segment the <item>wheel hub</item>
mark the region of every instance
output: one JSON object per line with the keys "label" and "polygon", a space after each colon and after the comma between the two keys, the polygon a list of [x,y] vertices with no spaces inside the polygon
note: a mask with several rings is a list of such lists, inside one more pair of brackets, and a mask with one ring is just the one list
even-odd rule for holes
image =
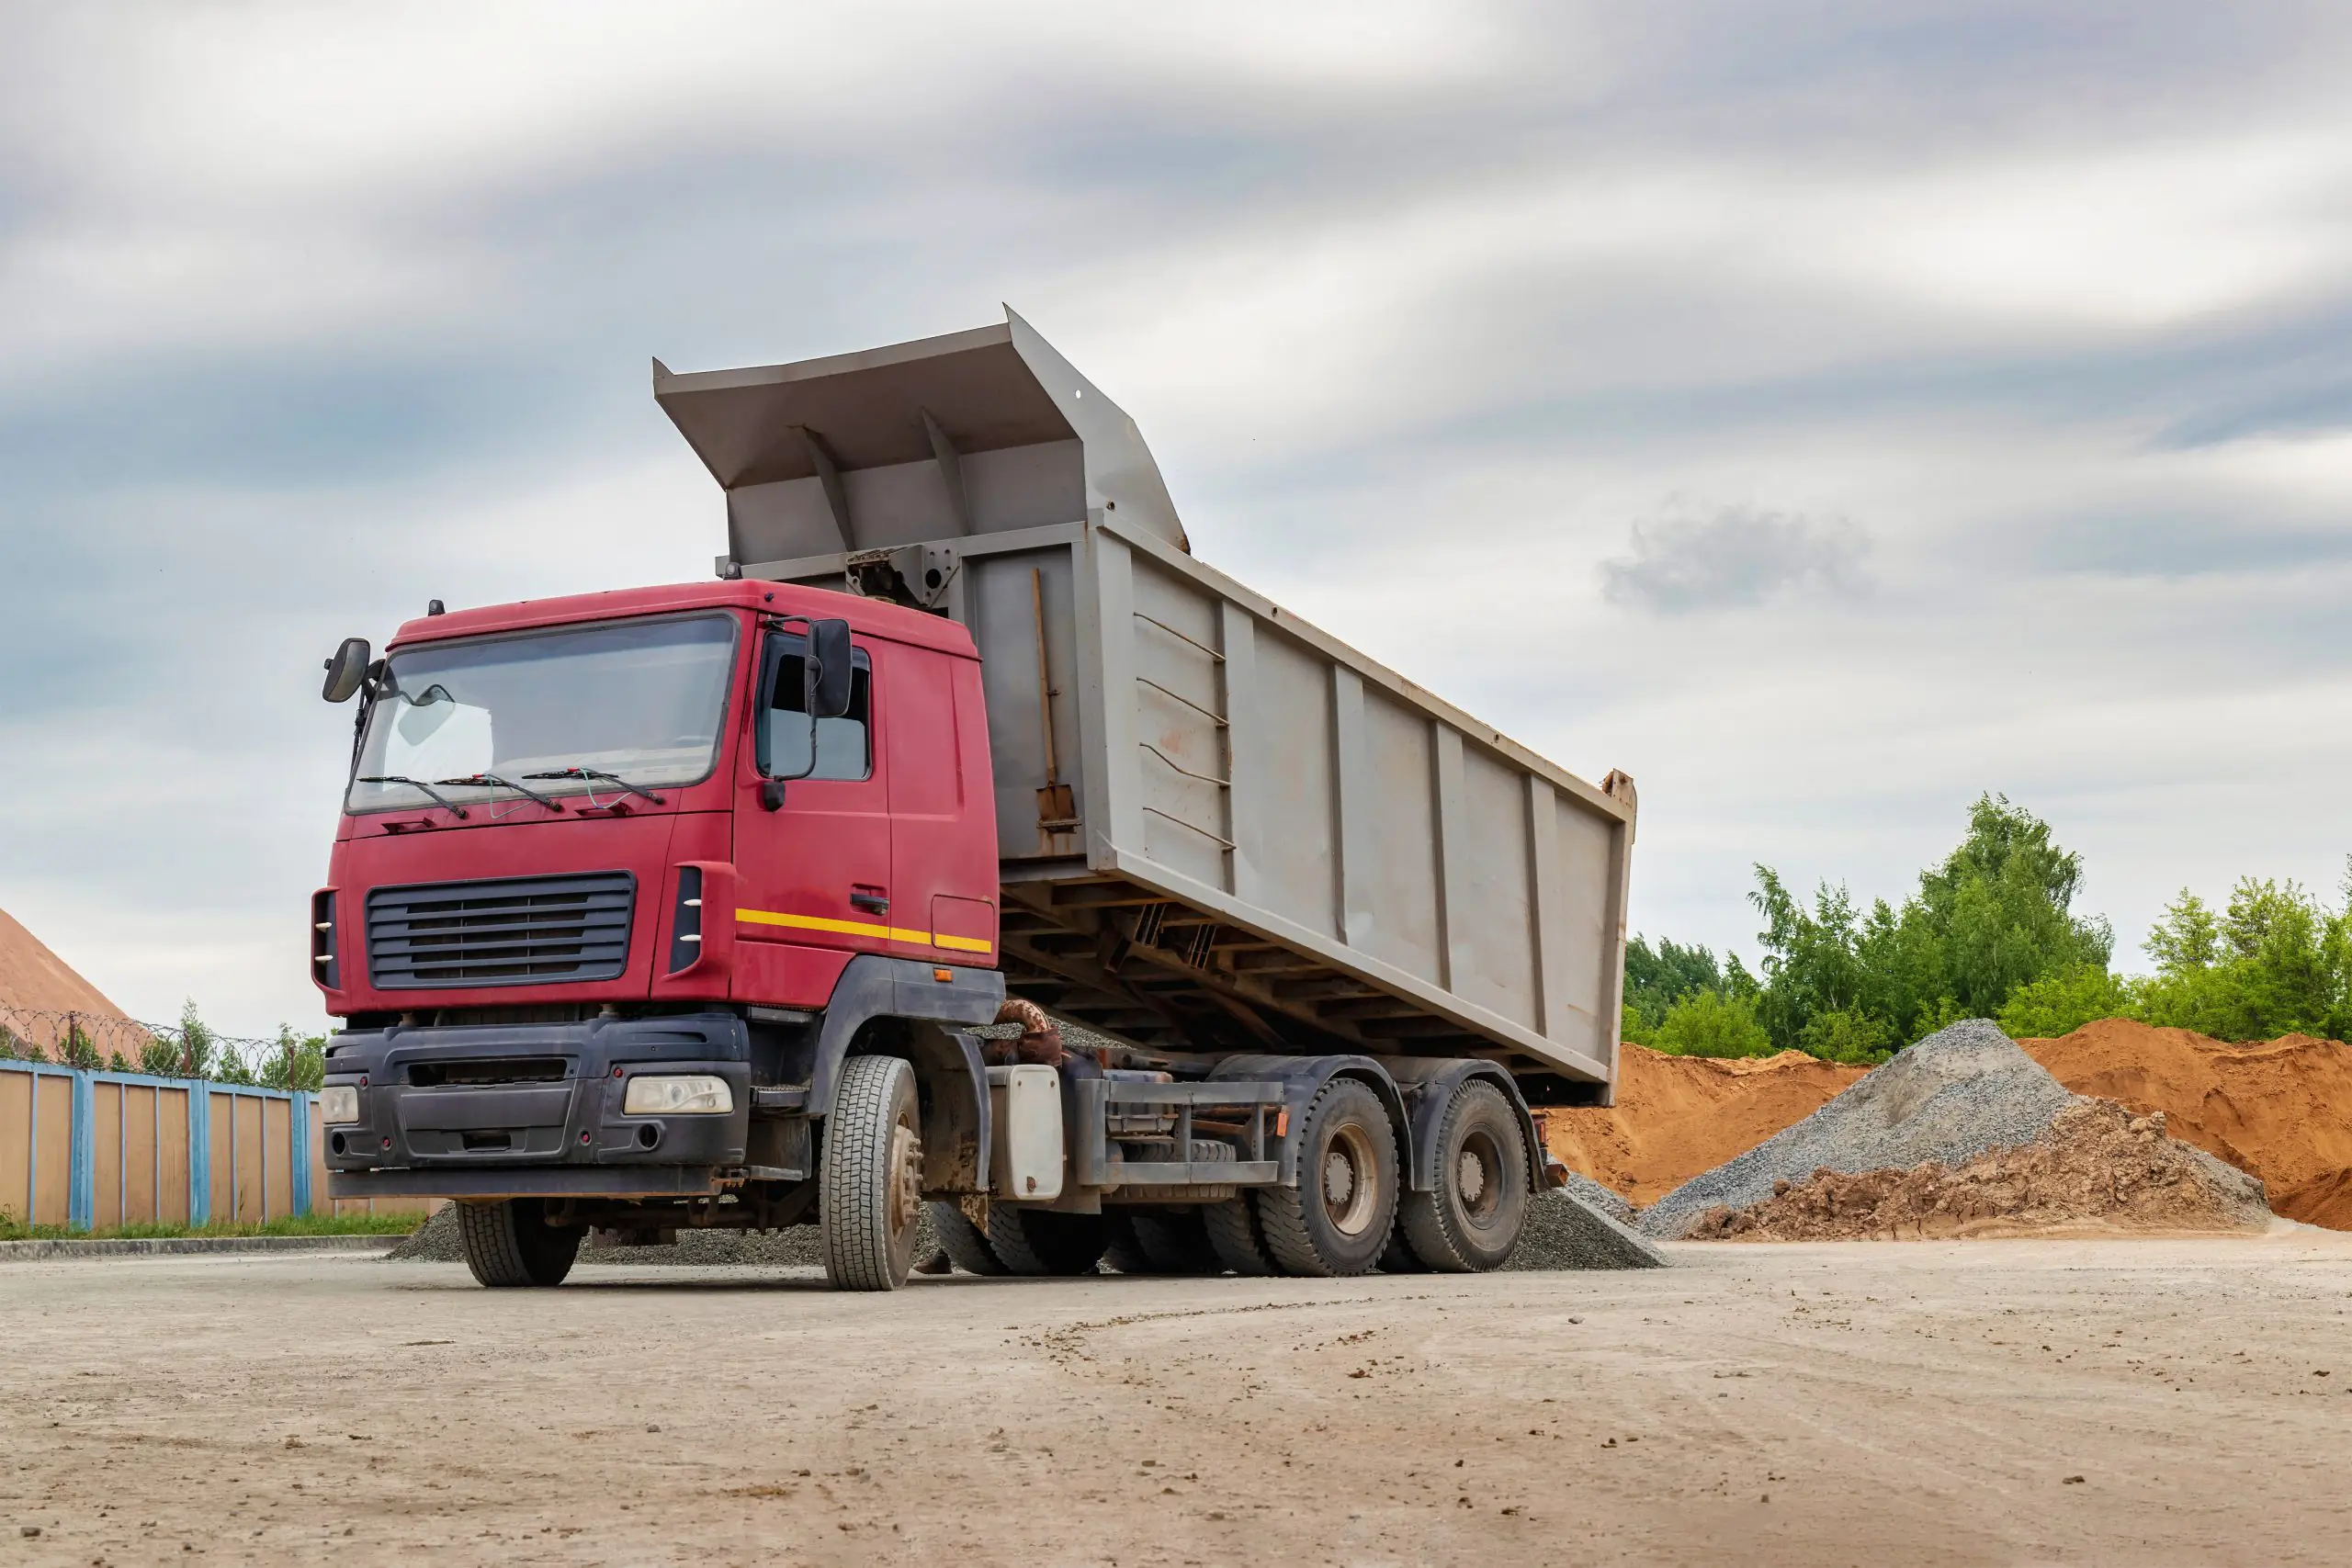
{"label": "wheel hub", "polygon": [[1322,1190],[1325,1211],[1334,1227],[1345,1235],[1360,1235],[1371,1226],[1380,1203],[1377,1168],[1370,1141],[1362,1128],[1343,1124],[1335,1130],[1322,1163]]}
{"label": "wheel hub", "polygon": [[890,1224],[894,1235],[913,1224],[921,1207],[922,1150],[920,1139],[911,1128],[902,1123],[894,1127],[891,1146]]}
{"label": "wheel hub", "polygon": [[1475,1151],[1464,1149],[1460,1157],[1457,1169],[1457,1182],[1461,1195],[1465,1204],[1476,1206],[1484,1194],[1487,1182],[1487,1174],[1484,1163]]}

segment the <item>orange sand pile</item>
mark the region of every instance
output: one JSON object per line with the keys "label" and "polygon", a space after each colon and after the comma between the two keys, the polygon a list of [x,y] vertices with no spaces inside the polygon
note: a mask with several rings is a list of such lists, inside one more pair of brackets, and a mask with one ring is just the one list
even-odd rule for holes
{"label": "orange sand pile", "polygon": [[122,1018],[120,1010],[4,910],[0,912],[0,1003],[24,1010],[91,1014],[112,1019]]}
{"label": "orange sand pile", "polygon": [[1772,1197],[1742,1209],[1716,1208],[1699,1220],[1693,1240],[1883,1240],[2005,1235],[2259,1231],[2270,1222],[2257,1189],[2245,1175],[2168,1136],[2162,1114],[2141,1116],[2109,1100],[2084,1100],[2063,1111],[2043,1135],[2030,1144],[1991,1150],[1957,1168],[1936,1164],[1849,1174],[1823,1169],[1803,1182],[1778,1181]]}
{"label": "orange sand pile", "polygon": [[2162,1111],[2171,1135],[2196,1145],[2263,1180],[2275,1213],[2311,1224],[2352,1231],[2352,1045],[2299,1035],[2247,1044],[2223,1043],[2180,1029],[2163,1029],[2120,1020],[2103,1020],[2057,1040],[2023,1040],[2018,1043],[2067,1088],[2078,1093],[2116,1100],[2142,1113]]}
{"label": "orange sand pile", "polygon": [[1690,1178],[1721,1164],[1815,1111],[1863,1074],[1863,1068],[1829,1064],[1794,1051],[1762,1058],[1723,1060],[1669,1055],[1628,1043],[1623,1047],[1616,1108],[1546,1111],[1546,1145],[1564,1163],[1642,1204],[1648,1204]]}

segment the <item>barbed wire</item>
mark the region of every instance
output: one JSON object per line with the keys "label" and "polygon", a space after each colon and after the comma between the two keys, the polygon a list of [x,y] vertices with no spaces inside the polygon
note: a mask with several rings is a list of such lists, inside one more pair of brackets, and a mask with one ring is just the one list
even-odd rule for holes
{"label": "barbed wire", "polygon": [[256,1084],[277,1088],[315,1088],[320,1056],[317,1037],[304,1038],[286,1029],[277,1040],[224,1035],[193,1021],[175,1025],[153,1024],[111,1014],[28,1008],[0,999],[0,1057],[87,1068],[130,1071],[158,1077]]}

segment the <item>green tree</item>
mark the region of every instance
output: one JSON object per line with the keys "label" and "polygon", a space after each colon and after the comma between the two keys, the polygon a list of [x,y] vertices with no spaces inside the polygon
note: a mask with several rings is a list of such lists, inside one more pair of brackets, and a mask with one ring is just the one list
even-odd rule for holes
{"label": "green tree", "polygon": [[1685,946],[1662,938],[1654,948],[1639,934],[1626,946],[1624,987],[1626,1000],[1651,1019],[1661,1019],[1674,1003],[1704,989],[1724,989],[1724,975],[1714,956],[1705,946]]}
{"label": "green tree", "polygon": [[[2225,1040],[2265,1039],[2293,1032],[2341,1037],[2352,1032],[2352,909],[2332,912],[2299,884],[2248,877],[2240,881],[2220,916],[2185,888],[2143,944],[2159,970],[2142,988],[2143,1014],[2154,1023],[2188,1028]],[[2352,903],[2352,876],[2347,876],[2347,903]]]}
{"label": "green tree", "polygon": [[1803,1049],[1805,1029],[1818,1014],[1860,1011],[1871,983],[1861,958],[1861,928],[1847,888],[1818,886],[1809,909],[1789,892],[1776,870],[1760,864],[1755,867],[1758,886],[1748,897],[1767,923],[1758,939],[1766,951],[1762,960],[1763,984],[1755,1010],[1758,1021],[1778,1047]]}
{"label": "green tree", "polygon": [[266,1061],[257,1077],[264,1087],[304,1092],[316,1092],[322,1085],[326,1039],[324,1035],[297,1037],[289,1025],[281,1023],[277,1039],[277,1052]]}
{"label": "green tree", "polygon": [[2056,845],[2048,825],[2002,796],[1985,795],[1971,808],[1967,834],[1941,863],[1920,874],[1918,890],[1898,908],[1881,898],[1862,914],[1847,888],[1819,886],[1809,908],[1790,892],[1776,871],[1759,864],[1750,900],[1763,918],[1764,986],[1757,1015],[1777,1043],[1842,1060],[1870,1061],[1960,1018],[1995,1016],[2018,988],[2047,976],[2093,965],[2104,971],[2113,939],[2107,922],[2071,912],[2081,881],[2081,857]]}
{"label": "green tree", "polygon": [[167,1036],[150,1034],[140,1046],[138,1070],[150,1076],[167,1077],[183,1076],[183,1050],[181,1044]]}
{"label": "green tree", "polygon": [[1648,1043],[1667,1054],[1708,1057],[1744,1057],[1770,1055],[1778,1048],[1757,1018],[1753,999],[1709,987],[1692,993],[1671,1004]]}
{"label": "green tree", "polygon": [[178,1076],[198,1079],[210,1076],[217,1050],[213,1032],[204,1024],[192,999],[186,998],[180,1019]]}
{"label": "green tree", "polygon": [[1996,1015],[2002,1030],[2014,1038],[2056,1038],[2101,1018],[2139,1016],[2141,1002],[2132,983],[2100,966],[2086,965],[2047,975],[2018,987]]}

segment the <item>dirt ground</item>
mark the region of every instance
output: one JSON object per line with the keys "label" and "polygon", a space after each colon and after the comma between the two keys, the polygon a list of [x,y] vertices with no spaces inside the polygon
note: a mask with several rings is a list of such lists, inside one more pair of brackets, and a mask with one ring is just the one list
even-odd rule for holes
{"label": "dirt ground", "polygon": [[0,1563],[251,1561],[758,1563],[1682,1562],[2340,1562],[2352,1516],[2352,1235],[2288,1229],[2255,1239],[1679,1246],[1673,1270],[1344,1280],[923,1280],[888,1298],[831,1295],[808,1273],[594,1268],[557,1292],[481,1292],[454,1265],[391,1265],[360,1258],[222,1258],[7,1265],[0,1276]]}

